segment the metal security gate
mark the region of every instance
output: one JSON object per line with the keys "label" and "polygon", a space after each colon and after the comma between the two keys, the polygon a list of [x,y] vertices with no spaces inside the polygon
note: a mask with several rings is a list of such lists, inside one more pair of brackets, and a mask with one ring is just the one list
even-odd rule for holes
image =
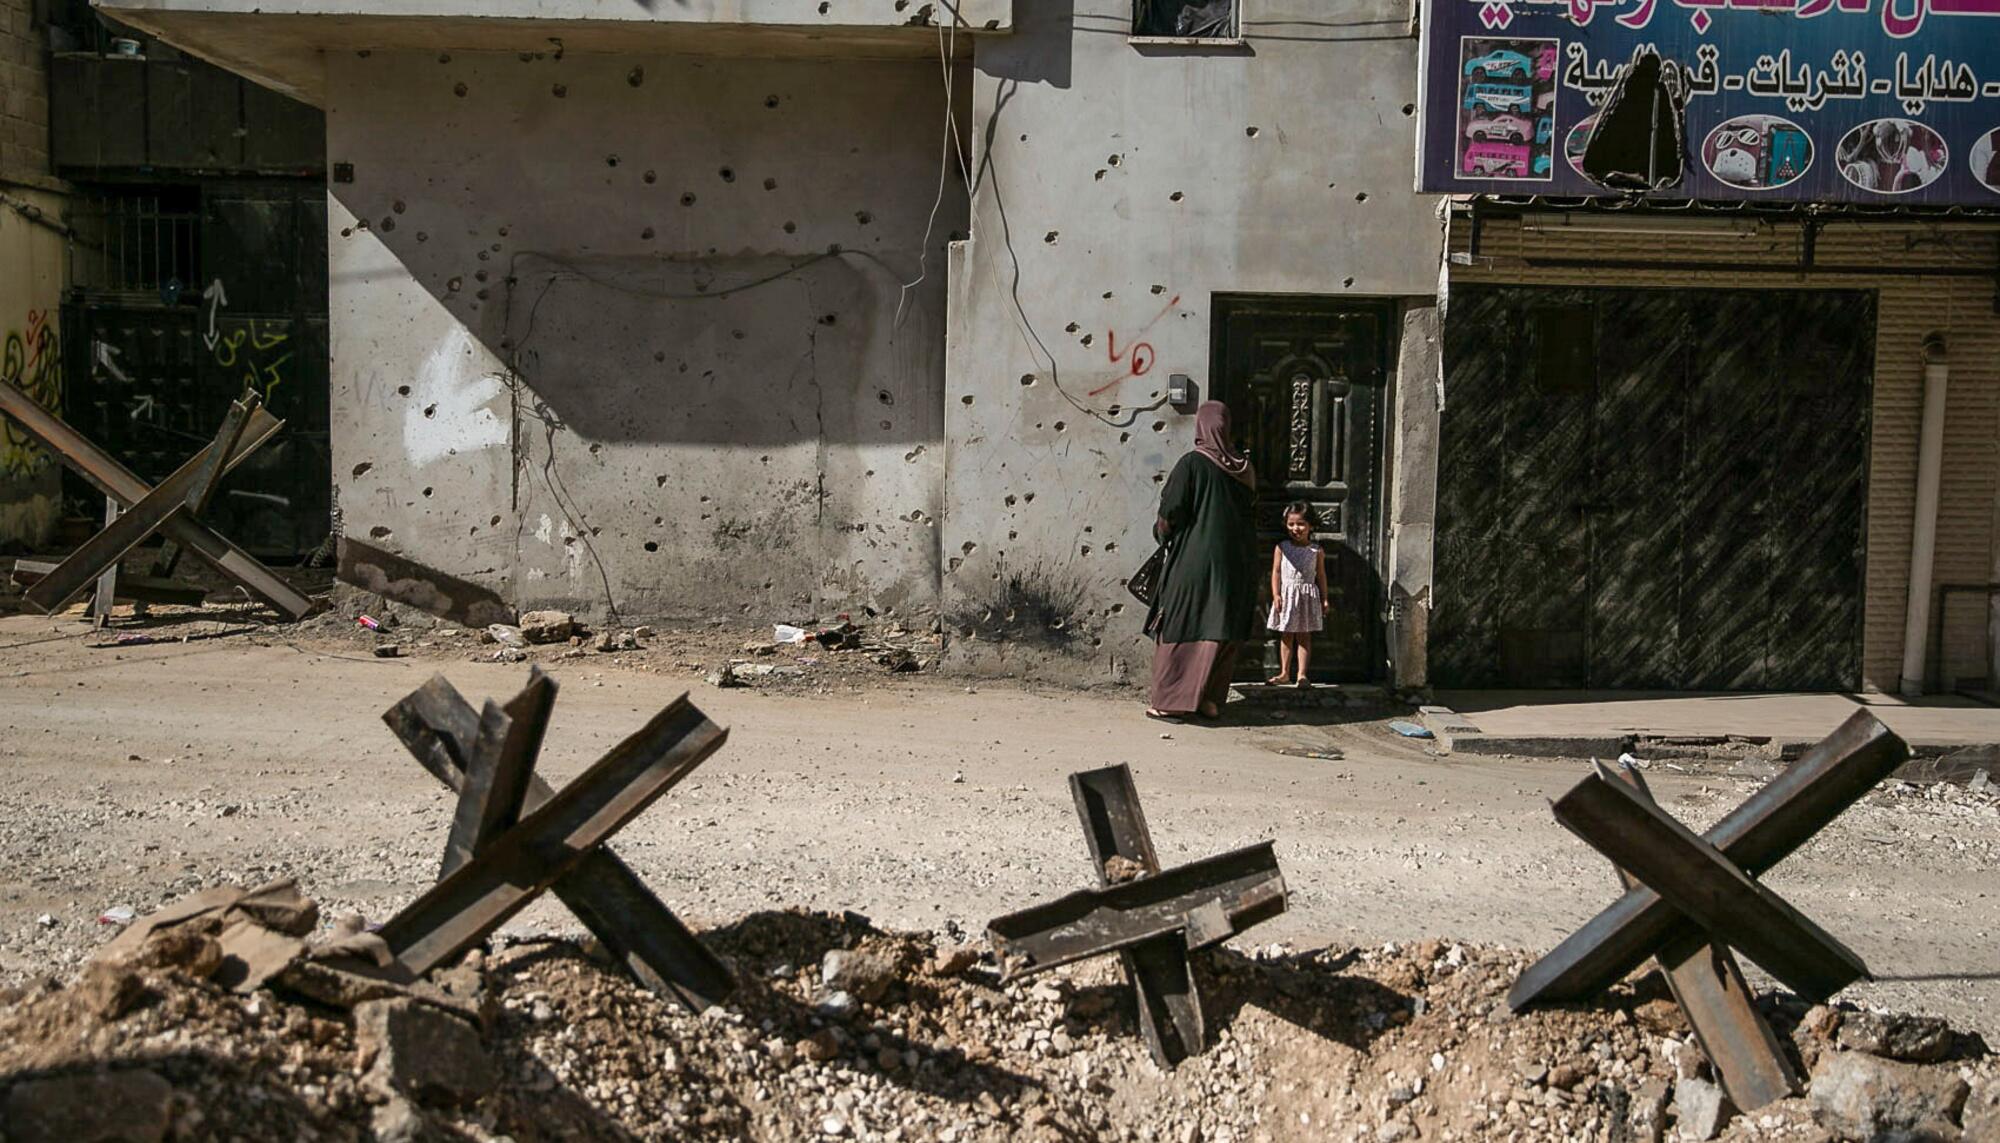
{"label": "metal security gate", "polygon": [[[1331,613],[1313,648],[1311,678],[1328,682],[1376,681],[1384,674],[1379,490],[1390,307],[1338,299],[1278,297],[1217,297],[1212,352],[1213,395],[1230,407],[1238,445],[1249,453],[1259,477],[1256,517],[1257,548],[1245,556],[1257,562],[1261,583],[1267,581],[1273,548],[1282,535],[1282,507],[1300,499],[1313,507],[1318,523],[1313,536],[1325,551]],[[1242,656],[1242,676],[1277,670],[1276,641],[1267,639],[1263,654]]]}
{"label": "metal security gate", "polygon": [[1441,685],[1722,690],[1849,689],[1858,685],[1863,594],[1862,565],[1875,317],[1875,296],[1868,292],[1461,287],[1452,291],[1445,331],[1446,405],[1440,439],[1435,601],[1430,640],[1431,677]]}

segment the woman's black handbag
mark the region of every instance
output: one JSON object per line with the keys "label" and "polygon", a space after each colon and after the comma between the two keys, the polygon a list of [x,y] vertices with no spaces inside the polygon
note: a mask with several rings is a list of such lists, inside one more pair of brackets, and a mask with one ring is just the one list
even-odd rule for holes
{"label": "woman's black handbag", "polygon": [[1153,604],[1158,591],[1169,546],[1162,543],[1127,581],[1127,589],[1139,602],[1149,607]]}

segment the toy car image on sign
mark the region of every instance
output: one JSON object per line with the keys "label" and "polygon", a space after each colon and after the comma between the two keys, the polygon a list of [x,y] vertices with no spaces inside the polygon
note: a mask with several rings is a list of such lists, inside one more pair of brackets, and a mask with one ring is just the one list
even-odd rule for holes
{"label": "toy car image on sign", "polygon": [[1458,139],[1453,167],[1464,177],[1492,180],[1546,181],[1552,173],[1553,115],[1556,101],[1555,64],[1558,45],[1556,40],[1495,39],[1482,37],[1461,39],[1458,68]]}
{"label": "toy car image on sign", "polygon": [[[1677,181],[1643,194],[1662,199],[1834,202],[2000,208],[2000,0],[1587,0],[1437,0],[1424,6],[1418,188],[1425,192],[1625,196],[1587,178],[1579,158],[1592,137],[1594,118],[1641,47],[1655,49],[1668,72],[1686,157]],[[1610,130],[1628,132],[1615,116]]]}

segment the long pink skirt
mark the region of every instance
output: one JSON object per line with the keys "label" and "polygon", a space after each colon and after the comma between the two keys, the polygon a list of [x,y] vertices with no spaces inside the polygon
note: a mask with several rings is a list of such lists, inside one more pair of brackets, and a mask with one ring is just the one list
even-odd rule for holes
{"label": "long pink skirt", "polygon": [[1194,641],[1178,643],[1156,643],[1152,666],[1150,704],[1153,709],[1168,713],[1185,714],[1197,712],[1204,703],[1213,703],[1219,708],[1226,699],[1237,652],[1237,644],[1217,641]]}

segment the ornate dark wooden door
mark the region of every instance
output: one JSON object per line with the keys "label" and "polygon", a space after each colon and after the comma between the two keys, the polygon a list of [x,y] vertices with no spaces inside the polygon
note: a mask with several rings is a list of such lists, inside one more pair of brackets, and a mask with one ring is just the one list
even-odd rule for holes
{"label": "ornate dark wooden door", "polygon": [[[1216,299],[1211,374],[1214,397],[1230,406],[1238,444],[1250,454],[1260,478],[1256,514],[1257,548],[1245,556],[1256,561],[1265,593],[1260,599],[1259,629],[1268,606],[1268,572],[1273,548],[1283,533],[1282,507],[1295,499],[1311,504],[1317,521],[1314,538],[1325,550],[1332,613],[1314,646],[1311,677],[1326,682],[1376,681],[1384,675],[1379,490],[1390,307],[1317,298],[1243,297]],[[1242,677],[1277,669],[1275,640],[1266,640],[1263,656],[1243,656]]]}

